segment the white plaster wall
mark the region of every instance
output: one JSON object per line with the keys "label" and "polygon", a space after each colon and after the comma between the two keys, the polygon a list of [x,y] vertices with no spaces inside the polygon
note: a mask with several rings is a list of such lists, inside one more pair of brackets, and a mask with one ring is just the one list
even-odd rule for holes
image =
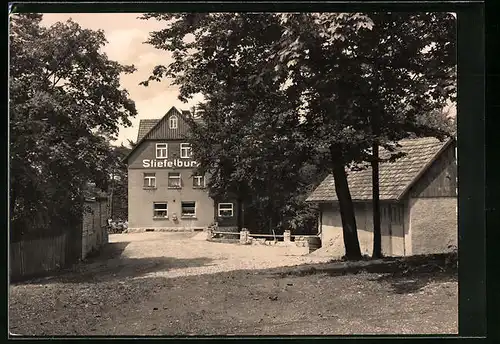
{"label": "white plaster wall", "polygon": [[405,256],[410,256],[413,254],[412,251],[412,238],[411,233],[412,235],[411,218],[411,207],[413,206],[414,200],[412,199],[411,198],[405,207],[404,216],[404,227],[405,231],[404,240],[404,250]]}
{"label": "white plaster wall", "polygon": [[[343,238],[343,233],[340,213],[334,206],[328,205],[323,206],[322,219],[322,226],[321,231],[322,247],[329,246],[329,253],[334,257],[342,257],[345,253],[345,248]],[[356,220],[358,228],[358,239],[360,244],[361,254],[371,255],[373,243],[373,235],[371,231],[365,230],[366,226],[367,218],[363,212],[355,208],[356,214]]]}
{"label": "white plaster wall", "polygon": [[395,225],[393,223],[391,227],[392,231],[392,236],[390,237],[391,245],[391,254],[389,255],[396,256],[404,256],[405,254],[405,238],[404,229],[403,225]]}
{"label": "white plaster wall", "polygon": [[[343,238],[342,225],[340,213],[336,205],[324,204],[322,208],[321,231],[322,247],[329,246],[332,254],[339,257],[345,254]],[[362,254],[371,256],[373,252],[373,218],[372,203],[359,203],[355,204],[355,210],[356,222],[358,230],[358,238]],[[391,236],[389,230],[389,223],[385,220],[381,220],[382,242],[382,250],[384,255],[389,256],[395,256],[404,255],[404,251],[403,226],[392,227],[393,235]],[[399,238],[394,236],[399,234]]]}

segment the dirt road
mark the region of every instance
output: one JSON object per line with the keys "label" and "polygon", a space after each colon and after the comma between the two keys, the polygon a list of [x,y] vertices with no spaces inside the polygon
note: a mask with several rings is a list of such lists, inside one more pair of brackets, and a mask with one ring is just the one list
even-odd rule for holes
{"label": "dirt road", "polygon": [[194,239],[190,233],[143,233],[135,234],[110,235],[110,245],[97,257],[71,272],[56,277],[17,284],[10,287],[10,332],[19,334],[38,335],[297,335],[394,333],[401,334],[428,333],[457,333],[457,276],[446,274],[421,274],[410,276],[383,274],[363,274],[339,276],[316,274],[305,276],[284,275],[279,267],[325,262],[327,258],[304,256],[287,256],[288,252],[282,248],[213,243]]}

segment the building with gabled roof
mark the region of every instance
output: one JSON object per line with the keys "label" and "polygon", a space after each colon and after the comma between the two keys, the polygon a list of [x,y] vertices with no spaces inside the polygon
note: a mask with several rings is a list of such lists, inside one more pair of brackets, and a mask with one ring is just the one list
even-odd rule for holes
{"label": "building with gabled roof", "polygon": [[230,200],[220,200],[214,201],[209,195],[206,187],[208,176],[195,174],[198,164],[193,158],[191,146],[188,142],[189,127],[186,117],[190,111],[180,111],[173,107],[160,119],[141,119],[138,130],[137,143],[124,160],[128,166],[128,214],[129,230],[133,231],[154,230],[203,230],[216,221],[222,227],[236,227],[237,203]]}
{"label": "building with gabled roof", "polygon": [[[456,142],[453,138],[442,142],[434,138],[403,139],[397,151],[407,154],[393,162],[381,162],[379,168],[382,244],[383,254],[389,256],[403,256],[447,252],[451,245],[457,245],[457,181]],[[344,248],[340,213],[333,176],[329,174],[306,200],[318,203],[320,208],[319,229],[323,245],[332,245],[332,255],[339,256],[344,255]],[[372,254],[373,243],[372,182],[371,167],[358,171],[348,171],[348,183],[354,206],[360,244],[363,254]],[[381,149],[380,158],[387,158],[391,153]]]}

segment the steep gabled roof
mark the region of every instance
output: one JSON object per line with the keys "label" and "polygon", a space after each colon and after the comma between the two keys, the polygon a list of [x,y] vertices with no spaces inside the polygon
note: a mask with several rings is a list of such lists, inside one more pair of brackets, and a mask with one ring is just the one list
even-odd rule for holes
{"label": "steep gabled roof", "polygon": [[158,124],[161,119],[142,119],[141,121],[140,119],[138,134],[136,142],[140,142],[149,131]]}
{"label": "steep gabled roof", "polygon": [[[403,146],[396,151],[408,153],[407,155],[398,159],[394,162],[388,162],[380,163],[379,167],[380,195],[380,200],[400,200],[412,186],[453,140],[452,138],[442,142],[434,138],[421,138],[415,139],[402,140],[399,145]],[[362,171],[352,171],[348,172],[348,182],[349,188],[353,201],[368,201],[372,199],[372,171],[370,166]],[[311,194],[306,201],[311,202],[329,202],[338,200],[335,190],[334,179],[332,175],[328,175],[323,181]],[[390,153],[382,149],[380,149],[380,158],[388,157]]]}
{"label": "steep gabled roof", "polygon": [[[135,146],[123,160],[126,163],[135,150],[144,142],[149,139],[181,139],[185,134],[187,130],[187,124],[185,124],[186,116],[190,114],[189,110],[184,110],[180,111],[173,107],[160,119],[145,119],[140,121],[139,126],[137,141]],[[179,123],[185,126],[180,130],[176,130],[173,136],[165,137],[165,132],[161,130],[161,127],[167,120],[172,114],[178,115],[180,119]]]}

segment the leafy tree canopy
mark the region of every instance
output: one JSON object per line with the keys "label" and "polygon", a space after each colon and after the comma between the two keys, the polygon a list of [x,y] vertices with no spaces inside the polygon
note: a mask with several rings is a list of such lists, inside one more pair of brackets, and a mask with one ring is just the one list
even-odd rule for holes
{"label": "leafy tree canopy", "polygon": [[11,216],[13,226],[25,230],[29,228],[42,227],[54,222],[77,218],[81,215],[81,208],[77,205],[82,196],[82,190],[88,182],[93,182],[104,188],[109,176],[108,166],[113,161],[112,150],[109,141],[116,138],[120,126],[130,126],[129,117],[136,115],[135,105],[125,90],[121,88],[119,78],[122,73],[132,73],[135,67],[122,65],[110,59],[100,50],[107,42],[103,32],[84,29],[71,20],[64,23],[58,22],[47,28],[41,25],[42,14],[12,14],[10,18],[10,97],[9,101],[10,119],[10,172]]}
{"label": "leafy tree canopy", "polygon": [[157,66],[143,84],[168,78],[180,87],[180,99],[186,101],[201,92],[207,101],[200,107],[203,124],[193,119],[192,126],[200,129],[194,133],[193,145],[202,168],[215,174],[213,190],[246,188],[246,194],[256,195],[262,189],[273,195],[298,184],[298,170],[307,162],[315,164],[322,171],[333,171],[342,214],[346,249],[354,257],[360,257],[355,220],[344,168],[353,163],[372,159],[369,149],[375,141],[390,149],[401,139],[411,135],[444,137],[447,133],[423,119],[441,108],[455,95],[455,18],[445,13],[305,13],[221,13],[145,14],[143,18],[165,21],[165,29],[152,32],[148,42],[157,48],[172,52],[174,62],[167,66]]}

